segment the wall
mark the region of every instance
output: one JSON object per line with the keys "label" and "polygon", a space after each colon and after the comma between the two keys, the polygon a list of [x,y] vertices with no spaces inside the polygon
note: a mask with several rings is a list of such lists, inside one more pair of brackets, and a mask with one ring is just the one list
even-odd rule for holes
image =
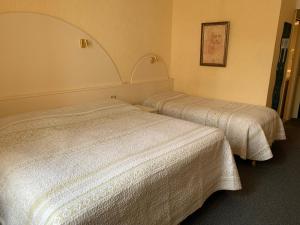
{"label": "wall", "polygon": [[[123,80],[129,82],[132,68],[140,57],[149,52],[155,52],[162,56],[168,65],[172,64],[170,71],[171,75],[175,79],[175,89],[189,93],[203,96],[259,104],[263,105],[266,103],[276,35],[280,33],[280,29],[277,30],[279,14],[283,19],[289,10],[282,10],[280,15],[281,0],[256,0],[250,1],[242,0],[212,0],[208,1],[200,0],[170,0],[114,0],[110,1],[104,0],[73,0],[71,5],[70,1],[52,0],[1,0],[0,12],[15,11],[26,11],[42,13],[58,17],[81,28],[98,40],[111,56],[119,69]],[[231,30],[229,47],[228,64],[226,68],[204,67],[199,65],[201,23],[211,21],[221,21],[226,20],[231,21]],[[281,2],[288,2],[291,7],[293,0],[285,0]],[[172,6],[173,8],[173,22],[172,19]],[[171,32],[173,36],[171,41]]]}
{"label": "wall", "polygon": [[283,30],[284,22],[294,23],[293,22],[295,14],[296,4],[299,4],[297,0],[282,0],[280,14],[277,31],[275,49],[272,66],[269,88],[267,101],[267,105],[271,107],[272,101],[272,97],[274,85],[276,77],[276,71],[278,59],[279,58],[281,39]]}
{"label": "wall", "polygon": [[[175,89],[196,95],[215,98],[265,105],[267,100],[267,96],[277,30],[278,21],[280,10],[281,0],[254,0],[250,1],[240,0],[212,0],[208,1],[190,0],[173,0],[173,7],[172,55],[171,71],[171,75],[175,80]],[[215,21],[225,21],[227,20],[231,22],[231,26],[228,57],[228,63],[226,68],[207,67],[199,66],[201,23]]]}
{"label": "wall", "polygon": [[154,52],[163,57],[168,65],[170,62],[170,50],[172,7],[172,0],[113,0],[109,1],[105,0],[75,0],[71,1],[53,0],[1,0],[0,8],[0,12],[15,11],[22,11],[37,12],[58,17],[83,29],[97,40],[110,54],[120,71],[123,80],[129,82],[132,68],[140,57],[150,52]]}
{"label": "wall", "polygon": [[299,9],[300,9],[300,0],[296,0],[296,8]]}

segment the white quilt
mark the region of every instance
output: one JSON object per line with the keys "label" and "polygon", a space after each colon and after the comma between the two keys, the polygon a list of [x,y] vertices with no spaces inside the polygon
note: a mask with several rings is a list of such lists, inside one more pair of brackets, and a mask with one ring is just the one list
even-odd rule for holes
{"label": "white quilt", "polygon": [[201,207],[206,198],[217,190],[237,190],[241,188],[238,174],[229,144],[224,138],[222,131],[167,117],[143,112],[134,107],[116,100],[107,100],[94,104],[58,109],[45,112],[25,114],[0,120],[0,221],[5,225],[52,225],[87,224],[116,225],[177,224],[194,211]]}
{"label": "white quilt", "polygon": [[273,156],[270,146],[274,140],[282,140],[286,139],[283,124],[276,111],[266,107],[218,100],[209,99],[191,96],[177,92],[167,92],[155,95],[147,99],[144,103],[145,106],[149,106],[157,109],[162,114],[198,123],[203,125],[220,128],[224,131],[234,153],[240,156],[241,158],[262,161],[267,160],[273,157]]}

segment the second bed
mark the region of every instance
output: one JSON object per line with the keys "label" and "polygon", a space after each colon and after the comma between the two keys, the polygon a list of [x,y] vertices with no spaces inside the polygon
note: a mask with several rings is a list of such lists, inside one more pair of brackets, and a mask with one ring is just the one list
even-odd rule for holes
{"label": "second bed", "polygon": [[240,103],[209,99],[187,95],[183,93],[171,91],[173,92],[168,92],[157,94],[147,99],[143,105],[154,108],[161,114],[170,116],[198,123],[204,125],[219,128],[223,130],[229,141],[234,154],[238,155],[242,158],[257,161],[263,161],[272,158],[273,156],[270,146],[275,140],[284,140],[286,137],[282,121],[276,111],[266,107]]}

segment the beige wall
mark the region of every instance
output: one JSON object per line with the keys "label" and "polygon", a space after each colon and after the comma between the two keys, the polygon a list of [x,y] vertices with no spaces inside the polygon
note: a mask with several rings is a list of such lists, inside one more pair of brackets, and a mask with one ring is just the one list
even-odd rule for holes
{"label": "beige wall", "polygon": [[[266,104],[276,37],[280,34],[280,27],[277,31],[279,14],[281,20],[289,13],[294,0],[283,0],[289,4],[283,4],[284,9],[280,13],[281,5],[281,0],[254,0],[250,1],[242,0],[140,0],[75,0],[71,1],[51,0],[1,0],[0,12],[15,11],[26,11],[43,13],[61,18],[81,28],[98,40],[111,56],[119,69],[123,80],[129,82],[132,69],[139,58],[148,52],[154,52],[162,56],[170,67],[171,76],[175,79],[175,89],[192,94],[215,98],[245,102],[264,105]],[[226,68],[207,67],[199,66],[200,36],[202,22],[219,21],[227,20],[231,22],[231,29],[228,59],[228,64]]]}
{"label": "beige wall", "polygon": [[61,18],[83,29],[99,41],[112,57],[119,69],[123,80],[129,81],[132,68],[140,57],[150,52],[154,52],[162,56],[169,65],[170,59],[171,18],[172,10],[172,0],[82,0],[42,0],[0,0],[0,12],[13,11],[26,11],[43,13]]}
{"label": "beige wall", "polygon": [[283,30],[284,22],[288,22],[293,23],[294,18],[295,14],[296,4],[298,4],[298,0],[282,0],[280,14],[276,38],[276,42],[274,55],[273,59],[271,75],[270,79],[267,103],[268,106],[271,106],[272,102],[272,97],[273,91],[276,75],[276,71],[278,59],[279,58],[281,39]]}
{"label": "beige wall", "polygon": [[[279,15],[281,3],[281,0],[254,0],[250,1],[242,0],[212,0],[208,1],[190,0],[173,0],[173,7],[172,55],[171,71],[171,75],[175,80],[175,89],[193,94],[212,98],[216,98],[265,105],[266,103],[275,43]],[[231,21],[231,26],[228,57],[228,64],[226,68],[207,67],[199,66],[199,57],[201,25],[202,22],[220,21],[227,21]]]}
{"label": "beige wall", "polygon": [[296,8],[299,9],[300,9],[300,0],[296,0]]}

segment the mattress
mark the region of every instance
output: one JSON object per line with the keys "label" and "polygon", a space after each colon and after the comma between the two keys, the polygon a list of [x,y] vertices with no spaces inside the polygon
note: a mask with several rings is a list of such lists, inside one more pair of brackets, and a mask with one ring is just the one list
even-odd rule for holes
{"label": "mattress", "polygon": [[0,220],[5,225],[35,225],[100,224],[104,225],[121,224],[177,224],[200,207],[213,192],[220,190],[238,190],[242,187],[230,147],[223,134],[219,129],[205,127],[196,124],[167,117],[144,112],[133,106],[117,100],[104,100],[95,103],[41,112],[18,115],[0,120]]}
{"label": "mattress", "polygon": [[273,156],[270,146],[276,140],[283,140],[286,138],[283,124],[276,111],[266,107],[240,103],[217,100],[191,96],[178,92],[167,92],[163,93],[157,94],[145,100],[144,105],[150,107],[156,108],[160,114],[162,114],[181,119],[198,123],[204,125],[219,128],[223,130],[229,142],[234,153],[244,159],[263,161],[272,158]]}

